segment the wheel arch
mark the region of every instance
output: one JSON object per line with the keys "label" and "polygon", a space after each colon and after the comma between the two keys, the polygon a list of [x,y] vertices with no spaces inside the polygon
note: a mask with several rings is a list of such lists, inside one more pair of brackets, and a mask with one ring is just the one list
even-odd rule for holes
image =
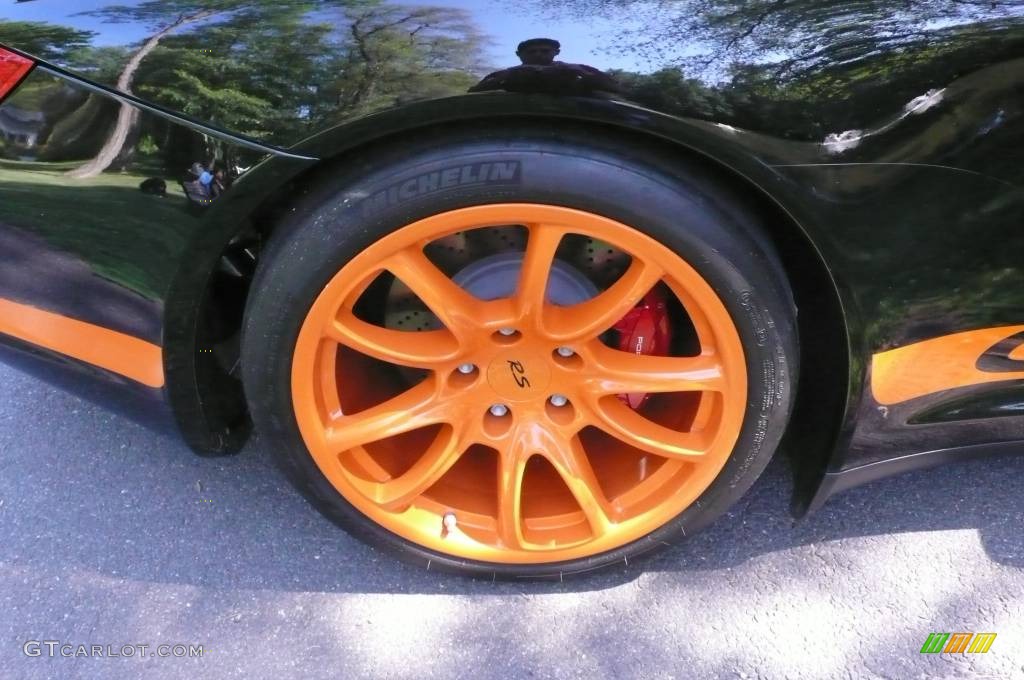
{"label": "wheel arch", "polygon": [[[797,486],[796,507],[804,507],[821,478],[842,431],[851,386],[849,339],[844,308],[831,272],[800,220],[800,206],[774,188],[779,177],[744,144],[744,137],[704,122],[678,119],[617,102],[510,95],[472,95],[445,100],[435,100],[361,118],[316,135],[289,150],[317,158],[309,161],[272,157],[251,170],[204,219],[204,227],[187,249],[183,265],[170,290],[165,309],[164,358],[168,397],[187,441],[199,454],[214,455],[236,451],[244,442],[250,427],[241,384],[224,365],[231,360],[231,331],[239,329],[248,288],[226,291],[216,272],[226,264],[245,265],[247,248],[255,255],[294,201],[295,187],[314,180],[342,164],[356,163],[373,149],[428,135],[443,135],[446,128],[466,125],[506,125],[569,126],[640,143],[658,142],[661,153],[698,163],[763,218],[767,237],[778,253],[796,300],[801,350],[801,374],[793,416],[780,450],[789,452]],[[228,361],[220,360],[210,346],[220,342]]]}

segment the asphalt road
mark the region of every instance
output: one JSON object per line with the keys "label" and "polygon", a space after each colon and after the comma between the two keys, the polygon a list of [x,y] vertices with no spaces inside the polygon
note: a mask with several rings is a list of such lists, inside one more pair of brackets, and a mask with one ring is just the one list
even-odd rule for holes
{"label": "asphalt road", "polygon": [[[313,511],[272,466],[266,447],[256,440],[235,458],[201,459],[191,454],[180,440],[153,432],[8,367],[0,366],[0,678],[331,678],[522,677],[709,678],[1024,677],[1024,457],[977,461],[882,481],[835,498],[818,514],[795,525],[787,511],[790,485],[784,464],[775,463],[734,511],[685,545],[637,567],[563,584],[490,584],[419,571],[358,544]],[[148,645],[146,658],[80,658],[24,654],[31,640],[103,646]],[[919,648],[932,632],[997,632],[991,651],[983,655],[922,655]],[[202,658],[155,657],[159,644],[204,645]]]}

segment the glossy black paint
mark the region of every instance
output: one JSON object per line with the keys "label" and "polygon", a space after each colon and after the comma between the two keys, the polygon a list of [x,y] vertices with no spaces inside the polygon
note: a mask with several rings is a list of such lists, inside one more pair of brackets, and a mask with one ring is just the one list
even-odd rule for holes
{"label": "glossy black paint", "polygon": [[[268,149],[147,106],[137,107],[139,135],[161,135],[176,152],[167,159],[131,153],[117,162],[117,170],[84,181],[66,177],[100,147],[121,106],[136,106],[125,98],[110,97],[104,89],[88,86],[46,67],[37,67],[16,91],[0,105],[0,114],[34,123],[32,144],[19,145],[26,156],[42,149],[43,156],[29,161],[2,161],[4,202],[0,212],[0,241],[5,256],[0,260],[0,297],[127,334],[163,346],[166,396],[188,441],[200,452],[217,453],[239,446],[248,426],[244,412],[239,413],[240,389],[227,373],[232,361],[218,346],[221,341],[193,320],[172,328],[164,323],[167,313],[182,304],[195,316],[209,276],[227,237],[207,254],[208,266],[190,250],[190,243],[208,238],[209,229],[253,194],[239,187],[207,205],[188,200],[181,183],[191,159],[203,158],[211,151],[243,163],[254,163],[265,157],[303,164],[309,160]],[[181,302],[174,294],[174,280],[201,276],[189,298]],[[164,178],[165,195],[142,193],[138,185],[152,177]],[[95,368],[116,384],[124,386],[125,379]],[[173,330],[188,329],[179,347]],[[54,146],[54,137],[65,134],[68,143]],[[40,349],[57,360],[62,356]],[[236,230],[242,218],[230,222]]]}
{"label": "glossy black paint", "polygon": [[[163,327],[162,304],[171,280],[179,266],[182,243],[188,239],[205,207],[190,202],[175,184],[182,171],[165,161],[141,156],[118,161],[118,171],[80,182],[67,175],[101,144],[106,130],[119,109],[117,103],[45,68],[37,68],[0,107],[0,112],[9,119],[24,121],[32,137],[16,147],[24,159],[3,161],[5,199],[0,234],[6,255],[0,269],[5,299],[41,307],[159,344]],[[187,159],[206,153],[205,144],[229,146],[224,140],[199,133],[154,115],[141,115],[137,126],[147,134],[165,135],[179,151],[179,165],[185,167]],[[167,192],[163,195],[145,194],[138,186],[150,176],[166,178]]]}
{"label": "glossy black paint", "polygon": [[[0,298],[14,299],[144,337],[163,346],[168,398],[191,445],[204,452],[232,451],[245,436],[247,421],[234,366],[237,318],[260,243],[303,185],[407,135],[443,137],[447,125],[501,125],[514,118],[553,128],[566,124],[604,134],[656,137],[679,154],[701,156],[711,174],[748,191],[753,206],[771,215],[773,239],[794,284],[801,325],[804,371],[790,445],[806,499],[827,470],[832,490],[884,460],[923,463],[933,449],[944,459],[991,441],[1024,440],[1017,390],[998,382],[906,407],[933,416],[912,422],[898,408],[883,417],[868,388],[871,356],[886,349],[963,330],[1021,323],[1024,186],[1024,7],[1018,2],[702,2],[653,3],[570,0],[502,4],[454,0],[446,7],[378,3],[193,0],[107,4],[0,0],[0,42],[45,62],[1,109],[37,112],[52,130],[80,129],[80,147],[59,157],[84,163],[101,149],[124,105],[139,110],[128,140],[100,178],[130,175],[154,167],[169,178],[184,172],[192,161],[215,156],[232,170],[228,189],[210,206],[188,205],[160,218],[159,238],[138,223],[155,214],[137,199],[104,216],[102,228],[72,221],[59,225],[74,240],[102,246],[94,255],[52,236],[52,224],[33,223],[7,201],[0,203],[0,240],[12,254],[0,262]],[[79,102],[52,112],[29,86],[38,77],[75,91]],[[89,206],[74,197],[105,191],[70,178],[55,183],[54,206]],[[541,35],[561,39],[561,55],[513,55],[516,42]],[[0,196],[37,178],[30,169],[0,159]],[[65,272],[61,286],[33,272],[33,247]],[[478,37],[485,32],[503,52],[492,50]],[[62,33],[31,23],[40,21],[67,28]],[[128,78],[125,66],[142,53]]]}

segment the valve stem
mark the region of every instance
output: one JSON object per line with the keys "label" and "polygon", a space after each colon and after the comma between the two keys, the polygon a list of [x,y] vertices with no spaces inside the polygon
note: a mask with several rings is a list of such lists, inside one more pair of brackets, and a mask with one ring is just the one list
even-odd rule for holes
{"label": "valve stem", "polygon": [[442,536],[445,536],[455,530],[457,526],[457,519],[455,514],[449,511],[444,514],[442,518]]}

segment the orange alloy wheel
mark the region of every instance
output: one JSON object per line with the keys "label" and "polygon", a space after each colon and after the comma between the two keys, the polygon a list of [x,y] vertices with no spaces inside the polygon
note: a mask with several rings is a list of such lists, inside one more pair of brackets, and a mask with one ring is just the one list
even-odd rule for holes
{"label": "orange alloy wheel", "polygon": [[[637,540],[676,517],[707,489],[728,460],[741,430],[747,394],[747,376],[739,333],[720,298],[696,270],[665,246],[627,225],[579,210],[539,204],[493,204],[460,209],[427,217],[387,235],[349,261],[321,291],[300,328],[290,375],[297,424],[315,463],[338,492],[371,520],[410,541],[446,555],[496,563],[545,563],[593,556]],[[443,238],[503,225],[521,225],[526,237],[514,295],[486,301],[469,294],[426,255],[428,245]],[[607,332],[655,286],[664,286],[692,327],[694,350],[660,357],[623,351],[607,342]],[[583,236],[630,256],[621,276],[594,296],[570,307],[550,303],[547,287],[560,242]],[[417,332],[384,327],[365,320],[357,304],[374,282],[389,274],[413,292],[438,322]],[[642,407],[635,409],[619,394],[651,394]]]}

